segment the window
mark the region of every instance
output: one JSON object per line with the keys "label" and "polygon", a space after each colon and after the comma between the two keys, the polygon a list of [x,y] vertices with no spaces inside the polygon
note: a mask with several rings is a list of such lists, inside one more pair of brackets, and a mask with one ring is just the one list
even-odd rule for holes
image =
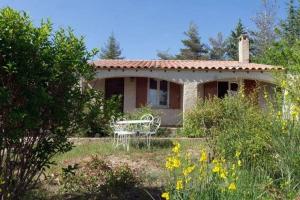
{"label": "window", "polygon": [[218,81],[218,97],[220,98],[224,98],[226,94],[227,95],[235,95],[237,93],[238,89],[238,83],[234,82],[222,81]]}
{"label": "window", "polygon": [[155,107],[167,107],[168,105],[169,88],[169,84],[167,81],[163,80],[159,80],[150,78],[149,81],[149,85],[148,100],[148,104]]}

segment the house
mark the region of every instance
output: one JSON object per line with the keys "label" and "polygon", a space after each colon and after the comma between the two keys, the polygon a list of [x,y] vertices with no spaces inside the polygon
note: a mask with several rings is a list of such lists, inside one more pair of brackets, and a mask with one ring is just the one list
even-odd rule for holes
{"label": "house", "polygon": [[[131,112],[143,106],[148,105],[162,113],[162,126],[176,126],[181,124],[183,115],[181,114],[192,108],[199,98],[203,98],[216,95],[221,98],[230,93],[236,93],[243,83],[246,92],[253,90],[258,84],[264,88],[264,91],[271,92],[274,84],[273,72],[283,69],[279,67],[261,64],[249,63],[249,39],[245,36],[241,36],[239,43],[239,61],[213,61],[191,60],[102,60],[92,61],[96,69],[96,77],[89,85],[104,92],[107,99],[113,95],[123,95],[123,104],[122,108],[124,112]],[[263,104],[262,89],[258,96],[260,104]]]}

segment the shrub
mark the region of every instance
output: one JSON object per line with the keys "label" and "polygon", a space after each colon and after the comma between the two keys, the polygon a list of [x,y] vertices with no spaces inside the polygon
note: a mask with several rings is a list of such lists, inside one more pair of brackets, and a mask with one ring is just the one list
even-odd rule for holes
{"label": "shrub", "polygon": [[217,98],[212,98],[214,99],[209,99],[205,101],[198,101],[194,109],[192,109],[186,113],[185,112],[184,124],[183,128],[180,133],[186,136],[191,137],[200,137],[211,136],[213,133],[214,129],[218,127],[219,124],[223,114],[222,112],[221,101]]}
{"label": "shrub", "polygon": [[161,115],[161,113],[156,110],[155,110],[148,106],[144,106],[142,107],[137,109],[133,112],[127,113],[124,117],[128,119],[140,119],[143,115],[150,114],[155,117],[157,117]]}
{"label": "shrub", "polygon": [[[183,130],[190,136],[193,130],[197,130],[196,135],[205,135],[212,151],[212,155],[217,157],[221,156],[230,162],[234,161],[234,155],[236,151],[241,151],[241,157],[244,161],[242,174],[241,183],[251,183],[255,191],[262,192],[275,198],[284,198],[293,199],[299,193],[300,181],[299,173],[300,169],[299,165],[300,161],[300,124],[299,117],[300,112],[298,98],[295,98],[295,92],[291,92],[291,96],[282,97],[282,92],[276,92],[271,98],[265,93],[266,106],[262,109],[254,99],[258,97],[254,95],[249,97],[240,92],[237,96],[227,96],[223,99],[213,99],[206,102],[200,102],[193,111],[187,115],[187,125]],[[289,108],[286,103],[282,114],[283,100],[288,101],[292,106]],[[258,190],[256,185],[261,185],[263,190]]]}
{"label": "shrub", "polygon": [[85,111],[86,115],[85,116],[85,123],[86,127],[85,128],[82,132],[83,132],[82,136],[84,136],[93,137],[97,135],[100,136],[107,136],[112,134],[112,131],[110,125],[112,119],[121,117],[122,113],[119,110],[121,103],[121,98],[118,96],[113,96],[113,97],[109,99],[105,99],[105,97],[103,93],[99,91],[93,90],[89,90],[90,93],[92,97],[90,101],[86,104]]}
{"label": "shrub", "polygon": [[75,172],[73,167],[66,168],[69,170],[64,169],[61,177],[62,179],[62,193],[73,194],[78,193],[97,194],[101,195],[106,194],[110,194],[117,193],[131,189],[135,187],[140,184],[140,178],[126,165],[113,166],[108,162],[98,158],[99,157],[93,157],[91,161],[87,162],[85,166],[77,167],[76,168]]}
{"label": "shrub", "polygon": [[269,146],[268,142],[270,139],[270,130],[268,129],[268,125],[271,121],[266,116],[263,110],[254,102],[253,102],[251,97],[245,97],[242,91],[233,96],[227,96],[222,99],[214,98],[198,102],[194,109],[187,113],[185,119],[182,134],[192,137],[199,136],[204,136],[206,137],[213,152],[217,154],[230,158],[238,150],[243,149],[243,158],[252,162],[258,162],[263,157],[266,159],[270,159],[270,154],[265,154],[269,151],[268,146]]}
{"label": "shrub", "polygon": [[53,33],[50,21],[42,22],[39,27],[35,27],[26,13],[16,11],[10,8],[0,9],[0,75],[1,79],[0,88],[0,176],[4,180],[0,187],[0,199],[17,199],[30,189],[36,185],[43,170],[52,164],[51,159],[56,153],[69,151],[72,146],[67,139],[67,134],[76,132],[81,124],[83,116],[83,110],[86,102],[90,100],[90,96],[81,90],[80,79],[90,80],[94,75],[93,67],[87,62],[95,55],[96,51],[88,52],[82,38],[77,38],[71,30],[60,29]]}

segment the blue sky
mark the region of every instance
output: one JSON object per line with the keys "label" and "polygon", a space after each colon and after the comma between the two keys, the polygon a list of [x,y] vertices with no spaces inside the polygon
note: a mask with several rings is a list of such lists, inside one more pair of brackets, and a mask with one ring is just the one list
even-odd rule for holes
{"label": "blue sky", "polygon": [[[100,48],[106,41],[111,32],[113,31],[123,50],[123,55],[128,59],[156,59],[157,50],[165,50],[169,49],[171,53],[177,53],[182,46],[181,41],[184,37],[183,32],[187,29],[190,22],[192,21],[198,25],[202,41],[207,42],[209,37],[214,36],[219,32],[223,32],[227,36],[240,18],[248,29],[253,29],[253,24],[251,19],[260,8],[260,0],[0,0],[0,7],[9,6],[18,10],[25,10],[32,18],[37,25],[42,18],[49,18],[54,23],[55,27],[65,27],[69,26],[73,28],[77,35],[83,35],[88,48]],[[287,0],[278,0],[278,18],[285,18],[287,6]]]}

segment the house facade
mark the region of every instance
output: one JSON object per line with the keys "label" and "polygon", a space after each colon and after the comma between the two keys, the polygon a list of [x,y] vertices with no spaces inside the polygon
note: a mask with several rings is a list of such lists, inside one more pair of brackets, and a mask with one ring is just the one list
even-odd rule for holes
{"label": "house facade", "polygon": [[241,36],[239,43],[239,61],[212,61],[190,60],[102,60],[94,61],[93,64],[96,69],[96,76],[94,80],[89,83],[90,86],[104,92],[106,98],[116,95],[122,95],[123,99],[122,106],[123,113],[131,112],[143,106],[150,106],[158,111],[162,114],[162,126],[180,126],[182,123],[183,113],[193,108],[199,98],[207,98],[213,96],[217,96],[221,98],[228,94],[234,94],[243,86],[246,93],[249,93],[259,85],[261,89],[258,96],[258,102],[263,106],[264,103],[263,98],[264,91],[271,93],[274,86],[273,72],[282,68],[268,65],[249,63],[249,41],[247,37]]}

